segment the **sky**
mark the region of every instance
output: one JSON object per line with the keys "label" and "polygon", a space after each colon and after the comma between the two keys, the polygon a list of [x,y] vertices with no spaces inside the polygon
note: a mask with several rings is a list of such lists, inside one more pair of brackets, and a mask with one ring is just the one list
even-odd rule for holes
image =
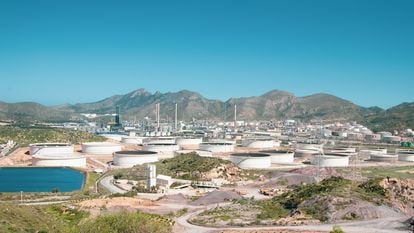
{"label": "sky", "polygon": [[0,101],[10,102],[33,101],[47,105],[92,102],[117,94],[125,94],[139,88],[144,88],[150,91],[172,92],[184,89],[198,92],[208,98],[225,100],[232,97],[257,96],[274,89],[284,90],[302,96],[323,92],[339,96],[362,106],[378,106],[386,108],[405,102],[414,102],[414,1],[410,0],[196,0],[137,1],[75,0],[14,0],[0,2]]}

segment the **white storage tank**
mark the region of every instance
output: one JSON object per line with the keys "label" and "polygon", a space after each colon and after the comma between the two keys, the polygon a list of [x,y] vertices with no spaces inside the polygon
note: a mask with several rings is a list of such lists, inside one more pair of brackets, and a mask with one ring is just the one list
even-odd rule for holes
{"label": "white storage tank", "polygon": [[414,162],[414,151],[412,150],[401,150],[399,151],[398,152],[398,159],[399,161]]}
{"label": "white storage tank", "polygon": [[89,143],[82,143],[82,153],[84,153],[94,155],[110,155],[114,153],[114,152],[121,151],[122,149],[120,144],[111,143],[105,142],[91,142]]}
{"label": "white storage tank", "polygon": [[338,153],[347,154],[352,154],[356,153],[356,148],[350,147],[333,147],[335,148],[330,148],[324,149],[325,154],[326,153],[330,153],[334,154]]}
{"label": "white storage tank", "polygon": [[50,155],[42,154],[37,154],[33,155],[31,160],[32,162],[32,166],[47,167],[72,167],[85,168],[86,166],[86,157],[79,154],[76,154],[73,153],[69,154],[48,154]]}
{"label": "white storage tank", "polygon": [[262,153],[267,154],[271,156],[271,163],[274,164],[289,164],[294,163],[294,153],[293,151],[285,150],[267,150],[265,151],[260,151],[260,153]]}
{"label": "white storage tank", "polygon": [[213,155],[213,153],[209,151],[193,150],[179,150],[175,152],[175,156],[181,155],[184,154],[195,153],[202,157],[212,157]]}
{"label": "white storage tank", "polygon": [[242,140],[242,146],[245,147],[257,149],[273,148],[275,143],[273,139],[271,138],[265,138],[261,137],[259,138],[246,138]]}
{"label": "white storage tank", "polygon": [[259,153],[238,153],[234,154],[231,154],[230,159],[231,161],[239,167],[243,169],[257,169],[270,168],[271,166],[271,159],[269,154]]}
{"label": "white storage tank", "polygon": [[396,162],[398,159],[398,155],[390,154],[376,154],[374,153],[370,155],[370,161],[381,162]]}
{"label": "white storage tank", "polygon": [[122,137],[121,143],[128,144],[142,145],[143,141],[143,138],[139,137],[131,136],[124,136],[126,137]]}
{"label": "white storage tank", "polygon": [[176,138],[174,137],[148,137],[143,140],[143,144],[175,144]]}
{"label": "white storage tank", "polygon": [[202,138],[198,138],[184,137],[180,137],[175,139],[175,143],[181,147],[181,148],[186,149],[198,149],[200,144],[202,143]]}
{"label": "white storage tank", "polygon": [[33,144],[29,144],[29,151],[30,155],[39,154],[46,154],[50,155],[57,154],[69,154],[74,153],[74,146],[70,144],[64,143],[37,143]]}
{"label": "white storage tank", "polygon": [[149,163],[153,163],[158,161],[158,154],[157,152],[149,151],[119,151],[114,153],[114,156],[113,163],[115,166],[124,167],[132,167],[136,165],[140,165]]}
{"label": "white storage tank", "polygon": [[158,154],[160,159],[170,158],[174,157],[174,152],[179,150],[180,149],[178,145],[174,143],[146,143],[148,144],[144,144],[142,149],[145,151],[150,151],[157,152]]}
{"label": "white storage tank", "polygon": [[312,166],[313,165],[324,167],[348,167],[349,165],[349,156],[340,154],[327,154],[323,155],[315,155],[311,162]]}
{"label": "white storage tank", "polygon": [[206,143],[201,143],[199,147],[201,151],[202,150],[205,151],[209,151],[213,153],[227,153],[234,152],[235,144],[231,143],[223,142],[208,142]]}
{"label": "white storage tank", "polygon": [[320,153],[323,149],[323,145],[319,144],[313,144],[301,143],[297,143],[295,146],[295,157],[301,157],[315,155]]}

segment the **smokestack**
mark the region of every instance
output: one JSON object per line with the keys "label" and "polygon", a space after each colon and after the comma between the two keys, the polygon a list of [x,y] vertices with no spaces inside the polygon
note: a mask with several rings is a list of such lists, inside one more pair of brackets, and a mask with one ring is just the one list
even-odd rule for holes
{"label": "smokestack", "polygon": [[237,125],[237,106],[235,103],[234,108],[234,131],[236,131]]}
{"label": "smokestack", "polygon": [[176,102],[175,107],[175,130],[178,131],[178,105]]}
{"label": "smokestack", "polygon": [[155,110],[156,124],[157,130],[157,132],[160,125],[160,104],[158,103],[156,103]]}
{"label": "smokestack", "polygon": [[160,126],[160,103],[158,103],[157,111],[158,109],[157,114],[158,121],[157,124],[158,129]]}

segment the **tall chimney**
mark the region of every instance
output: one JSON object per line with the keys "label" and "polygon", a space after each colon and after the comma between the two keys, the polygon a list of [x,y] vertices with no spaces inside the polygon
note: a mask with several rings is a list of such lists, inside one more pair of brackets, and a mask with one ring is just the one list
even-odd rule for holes
{"label": "tall chimney", "polygon": [[157,124],[158,129],[160,126],[160,103],[158,103],[157,111],[158,109],[157,114],[158,121]]}
{"label": "tall chimney", "polygon": [[175,131],[178,131],[178,105],[176,102],[175,107]]}
{"label": "tall chimney", "polygon": [[235,103],[234,108],[234,130],[236,133],[237,129],[236,131],[237,127],[237,106]]}

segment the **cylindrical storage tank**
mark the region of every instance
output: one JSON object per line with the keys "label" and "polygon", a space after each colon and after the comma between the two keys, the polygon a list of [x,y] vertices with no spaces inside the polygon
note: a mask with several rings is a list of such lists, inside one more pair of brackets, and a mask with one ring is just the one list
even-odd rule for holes
{"label": "cylindrical storage tank", "polygon": [[160,159],[170,158],[174,157],[174,152],[180,149],[178,145],[174,143],[146,143],[148,144],[144,144],[142,149],[145,151],[150,151],[157,152],[159,156]]}
{"label": "cylindrical storage tank", "polygon": [[176,138],[175,143],[181,147],[181,148],[186,149],[198,149],[200,144],[202,143],[202,138],[197,138],[179,137],[181,138]]}
{"label": "cylindrical storage tank", "polygon": [[230,159],[231,161],[239,167],[243,169],[257,169],[270,168],[271,166],[271,159],[269,154],[259,153],[238,153],[234,154],[231,154]]}
{"label": "cylindrical storage tank", "polygon": [[414,162],[414,151],[410,150],[403,150],[398,152],[398,159],[399,161]]}
{"label": "cylindrical storage tank", "polygon": [[176,138],[174,137],[152,137],[154,138],[148,137],[150,138],[146,138],[143,140],[143,144],[175,144]]}
{"label": "cylindrical storage tank", "polygon": [[158,154],[157,152],[149,151],[119,151],[114,153],[114,156],[113,163],[115,166],[124,167],[132,167],[136,165],[140,165],[149,163],[153,163],[158,161]]}
{"label": "cylindrical storage tank", "polygon": [[82,168],[86,167],[86,157],[81,155],[73,154],[48,155],[40,155],[36,154],[32,156],[32,166],[47,167],[77,167]]}
{"label": "cylindrical storage tank", "polygon": [[271,157],[271,163],[274,164],[290,164],[294,162],[294,153],[293,151],[283,150],[269,150],[265,151],[260,151],[260,153],[269,154]]}
{"label": "cylindrical storage tank", "polygon": [[234,152],[235,145],[231,143],[212,142],[207,142],[209,143],[201,143],[199,147],[201,151],[202,150],[205,151],[209,151],[213,153],[227,153]]}
{"label": "cylindrical storage tank", "polygon": [[356,148],[346,147],[334,147],[336,148],[332,148],[324,149],[325,154],[326,153],[334,153],[332,154],[341,153],[356,153]]}
{"label": "cylindrical storage tank", "polygon": [[74,146],[70,144],[64,143],[37,143],[35,144],[30,144],[29,147],[29,151],[30,155],[39,154],[46,155],[65,154],[69,154],[74,153]]}
{"label": "cylindrical storage tank", "polygon": [[313,155],[318,154],[323,150],[323,145],[319,144],[311,144],[301,143],[297,143],[295,146],[295,157],[302,157],[309,156]]}
{"label": "cylindrical storage tank", "polygon": [[374,153],[370,155],[370,161],[381,162],[396,162],[398,159],[398,155],[388,154],[376,154]]}
{"label": "cylindrical storage tank", "polygon": [[242,144],[243,147],[245,147],[257,149],[273,148],[274,146],[274,140],[270,138],[245,138],[247,139],[243,139]]}
{"label": "cylindrical storage tank", "polygon": [[181,155],[184,154],[195,153],[202,157],[212,157],[213,155],[213,153],[209,151],[193,150],[179,150],[175,152],[175,156]]}
{"label": "cylindrical storage tank", "polygon": [[349,165],[349,156],[345,155],[335,154],[326,154],[324,155],[315,155],[311,162],[311,164],[318,166],[325,167],[348,167]]}
{"label": "cylindrical storage tank", "polygon": [[323,149],[323,145],[321,144],[312,144],[302,143],[298,143],[295,145],[295,149],[298,150],[307,150],[314,151],[316,150],[321,151]]}
{"label": "cylindrical storage tank", "polygon": [[207,143],[224,143],[236,145],[236,141],[231,140],[215,139],[209,139]]}
{"label": "cylindrical storage tank", "polygon": [[121,143],[128,144],[134,144],[141,145],[143,143],[142,138],[133,136],[124,136],[126,137],[122,137]]}
{"label": "cylindrical storage tank", "polygon": [[114,152],[121,151],[122,149],[120,144],[111,143],[103,142],[92,142],[90,143],[82,143],[82,153],[90,154],[95,155],[110,155],[114,153]]}

